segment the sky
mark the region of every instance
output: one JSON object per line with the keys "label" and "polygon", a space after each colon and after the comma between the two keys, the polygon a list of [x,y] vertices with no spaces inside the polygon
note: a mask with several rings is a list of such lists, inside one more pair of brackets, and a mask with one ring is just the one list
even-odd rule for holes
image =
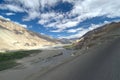
{"label": "sky", "polygon": [[30,30],[43,34],[48,35],[55,38],[68,38],[66,39],[75,38],[79,38],[87,32],[103,25],[108,24],[112,22],[119,22],[120,20],[120,4],[119,0],[0,0],[0,17],[3,17],[16,23]]}

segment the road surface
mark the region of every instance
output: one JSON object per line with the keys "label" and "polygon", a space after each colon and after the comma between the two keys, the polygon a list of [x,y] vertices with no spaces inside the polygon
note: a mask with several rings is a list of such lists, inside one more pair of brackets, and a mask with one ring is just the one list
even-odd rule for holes
{"label": "road surface", "polygon": [[116,40],[108,46],[104,46],[100,48],[96,48],[90,51],[87,52],[89,53],[86,53],[65,64],[62,65],[52,70],[51,70],[48,72],[46,74],[35,77],[31,77],[31,79],[29,80],[120,80],[120,39],[118,39]]}

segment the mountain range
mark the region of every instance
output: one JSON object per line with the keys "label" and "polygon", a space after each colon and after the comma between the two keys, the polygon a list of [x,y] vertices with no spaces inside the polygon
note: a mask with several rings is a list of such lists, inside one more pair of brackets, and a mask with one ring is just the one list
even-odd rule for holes
{"label": "mountain range", "polygon": [[48,36],[42,35],[38,33],[28,30],[20,25],[8,20],[1,18],[0,19],[0,51],[14,50],[29,49],[35,49],[40,48],[46,46],[50,46],[58,44],[60,44],[60,42],[58,40],[54,39],[53,38]]}

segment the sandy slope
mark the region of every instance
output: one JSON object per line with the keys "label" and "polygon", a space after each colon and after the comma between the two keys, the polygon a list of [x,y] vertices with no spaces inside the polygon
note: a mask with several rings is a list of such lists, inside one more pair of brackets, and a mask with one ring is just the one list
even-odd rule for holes
{"label": "sandy slope", "polygon": [[39,35],[37,34],[24,28],[18,24],[16,24],[10,21],[0,19],[0,51],[9,50],[13,50],[28,49],[35,49],[39,48],[43,46],[49,45],[50,46],[55,45],[60,42],[58,42],[53,39],[49,38],[50,37],[42,38],[45,36]]}

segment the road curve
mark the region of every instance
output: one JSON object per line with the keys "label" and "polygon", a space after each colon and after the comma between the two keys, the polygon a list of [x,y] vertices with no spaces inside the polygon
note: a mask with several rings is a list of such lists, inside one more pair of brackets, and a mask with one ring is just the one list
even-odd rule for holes
{"label": "road curve", "polygon": [[104,47],[106,46],[99,48],[101,49],[96,49],[96,50],[94,49],[89,52],[82,55],[69,62],[58,67],[50,71],[43,75],[35,77],[33,80],[120,80],[120,39],[118,39],[116,40],[108,46]]}

